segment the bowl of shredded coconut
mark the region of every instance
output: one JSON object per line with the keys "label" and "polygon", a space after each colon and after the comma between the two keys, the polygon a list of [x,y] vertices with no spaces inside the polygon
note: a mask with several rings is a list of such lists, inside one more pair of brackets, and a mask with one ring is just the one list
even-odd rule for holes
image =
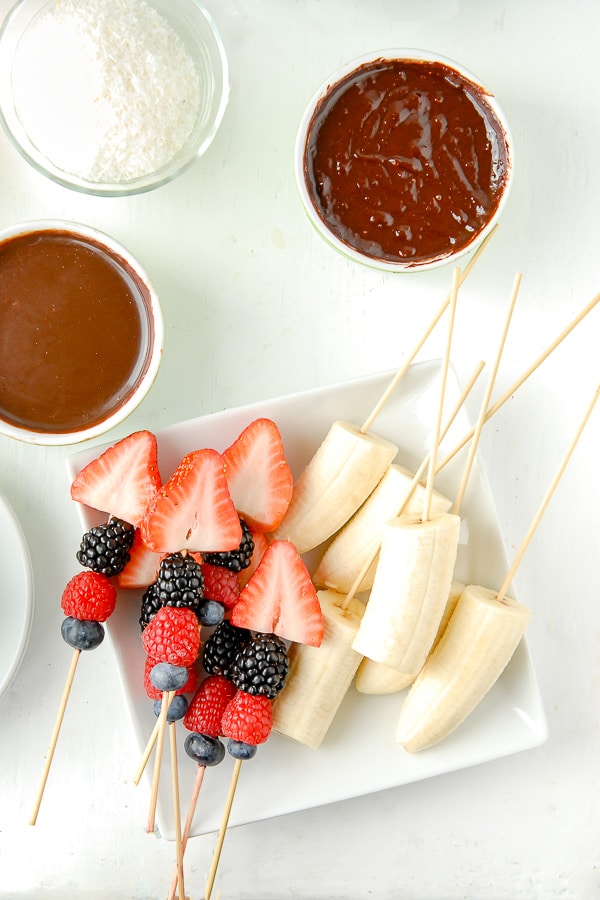
{"label": "bowl of shredded coconut", "polygon": [[95,195],[118,196],[140,193],[167,183],[184,170],[211,145],[223,118],[229,95],[228,64],[222,39],[210,14],[195,0],[21,0],[11,9],[0,30],[0,121],[15,147],[36,169],[64,186]]}

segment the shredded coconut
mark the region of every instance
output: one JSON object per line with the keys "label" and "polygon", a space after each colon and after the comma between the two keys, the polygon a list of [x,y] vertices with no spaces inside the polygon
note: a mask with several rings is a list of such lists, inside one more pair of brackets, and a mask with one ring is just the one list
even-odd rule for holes
{"label": "shredded coconut", "polygon": [[90,181],[123,183],[150,173],[168,164],[182,147],[192,131],[202,101],[199,72],[177,33],[155,9],[142,0],[57,0],[31,25],[20,44],[13,77],[14,104],[30,139],[56,167]]}

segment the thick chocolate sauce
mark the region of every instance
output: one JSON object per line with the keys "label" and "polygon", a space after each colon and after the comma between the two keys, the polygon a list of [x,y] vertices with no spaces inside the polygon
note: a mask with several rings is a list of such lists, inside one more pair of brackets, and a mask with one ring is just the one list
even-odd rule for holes
{"label": "thick chocolate sauce", "polygon": [[140,287],[128,272],[102,248],[67,232],[40,231],[11,238],[0,244],[0,416],[12,424],[35,431],[62,433],[90,426],[107,418],[132,391],[147,363],[144,357],[148,323],[144,318]]}
{"label": "thick chocolate sauce", "polygon": [[411,263],[443,257],[468,246],[494,215],[506,183],[510,163],[505,134],[482,90],[443,63],[381,59],[363,66],[336,84],[318,106],[309,129],[305,158],[305,180],[321,219],[340,240],[372,258]]}

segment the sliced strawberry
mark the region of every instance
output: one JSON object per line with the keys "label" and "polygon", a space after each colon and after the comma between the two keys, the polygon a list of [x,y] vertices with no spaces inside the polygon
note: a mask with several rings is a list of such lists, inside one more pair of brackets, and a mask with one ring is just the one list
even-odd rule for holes
{"label": "sliced strawberry", "polygon": [[265,533],[257,531],[252,531],[252,538],[254,545],[253,551],[249,566],[239,572],[238,576],[240,588],[245,585],[256,570],[270,542],[269,538]]}
{"label": "sliced strawberry", "polygon": [[133,545],[130,551],[130,559],[123,569],[118,575],[116,580],[119,587],[126,589],[135,589],[146,588],[156,580],[162,554],[149,549],[143,542],[139,528],[135,530]]}
{"label": "sliced strawberry", "polygon": [[317,594],[305,565],[293,544],[287,541],[275,540],[270,544],[254,574],[242,590],[238,602],[232,610],[230,621],[232,625],[260,632],[273,633],[289,641],[319,646],[323,638],[323,618]]}
{"label": "sliced strawberry", "polygon": [[242,533],[239,518],[229,493],[221,455],[214,450],[209,448],[190,452],[181,461],[175,472],[150,502],[140,526],[142,539],[149,548],[157,552],[177,552],[185,549],[198,552],[222,552],[237,549],[241,541]]}
{"label": "sliced strawberry", "polygon": [[267,418],[258,418],[249,424],[223,454],[228,485],[234,504],[240,515],[253,529],[266,532],[273,531],[282,521],[291,499],[293,488],[293,477],[286,459],[282,438],[278,428],[274,422]]}
{"label": "sliced strawberry", "polygon": [[158,468],[157,438],[149,431],[138,431],[119,441],[82,469],[75,478],[71,486],[71,495],[73,499],[97,510],[111,514],[135,526],[139,524],[148,504],[162,484]]}

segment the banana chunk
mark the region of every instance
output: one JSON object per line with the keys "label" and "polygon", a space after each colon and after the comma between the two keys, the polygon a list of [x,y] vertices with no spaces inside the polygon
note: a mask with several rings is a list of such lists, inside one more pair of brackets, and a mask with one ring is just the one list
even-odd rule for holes
{"label": "banana chunk", "polygon": [[324,637],[320,647],[316,648],[305,644],[293,644],[289,652],[290,667],[285,689],[277,697],[273,704],[273,729],[278,733],[314,749],[320,746],[349,688],[362,657],[352,649],[352,643],[362,617],[364,605],[353,597],[345,610],[342,605],[345,601],[345,596],[332,591],[320,591],[318,595],[322,608],[324,624]]}
{"label": "banana chunk", "polygon": [[522,638],[530,617],[530,610],[516,601],[505,597],[498,601],[496,592],[483,586],[470,585],[464,590],[437,646],[427,661],[405,698],[395,732],[396,739],[409,753],[417,752],[435,745],[452,733],[467,717],[485,696],[503,672]]}
{"label": "banana chunk", "polygon": [[[406,674],[388,666],[365,657],[360,664],[356,676],[355,685],[357,692],[365,694],[386,694],[399,692],[410,686],[415,681],[415,676]],[[444,631],[462,593],[466,586],[461,582],[454,580],[451,586],[450,592],[438,630],[432,646],[432,650],[436,647]]]}
{"label": "banana chunk", "polygon": [[[361,581],[357,593],[368,590],[372,587],[377,563],[376,556],[380,547],[382,530],[385,523],[400,514],[408,517],[420,515],[423,509],[425,488],[419,483],[412,485],[413,475],[408,469],[397,464],[391,464],[378,484],[362,505],[330,543],[314,573],[313,580],[317,586],[331,588],[343,593],[349,592],[369,559],[374,561]],[[431,517],[448,512],[453,502],[439,492],[433,491],[431,509]]]}
{"label": "banana chunk", "polygon": [[424,521],[402,517],[389,521],[384,527],[378,564],[372,589],[365,612],[353,646],[362,655],[396,669],[407,675],[416,676],[422,667],[432,646],[441,621],[450,590],[457,555],[460,526],[460,517],[450,513]]}
{"label": "banana chunk", "polygon": [[275,533],[276,538],[292,541],[301,555],[320,545],[342,527],[375,488],[397,453],[396,445],[370,432],[362,433],[358,427],[344,420],[333,423],[323,442],[296,481],[291,501],[285,516]]}

